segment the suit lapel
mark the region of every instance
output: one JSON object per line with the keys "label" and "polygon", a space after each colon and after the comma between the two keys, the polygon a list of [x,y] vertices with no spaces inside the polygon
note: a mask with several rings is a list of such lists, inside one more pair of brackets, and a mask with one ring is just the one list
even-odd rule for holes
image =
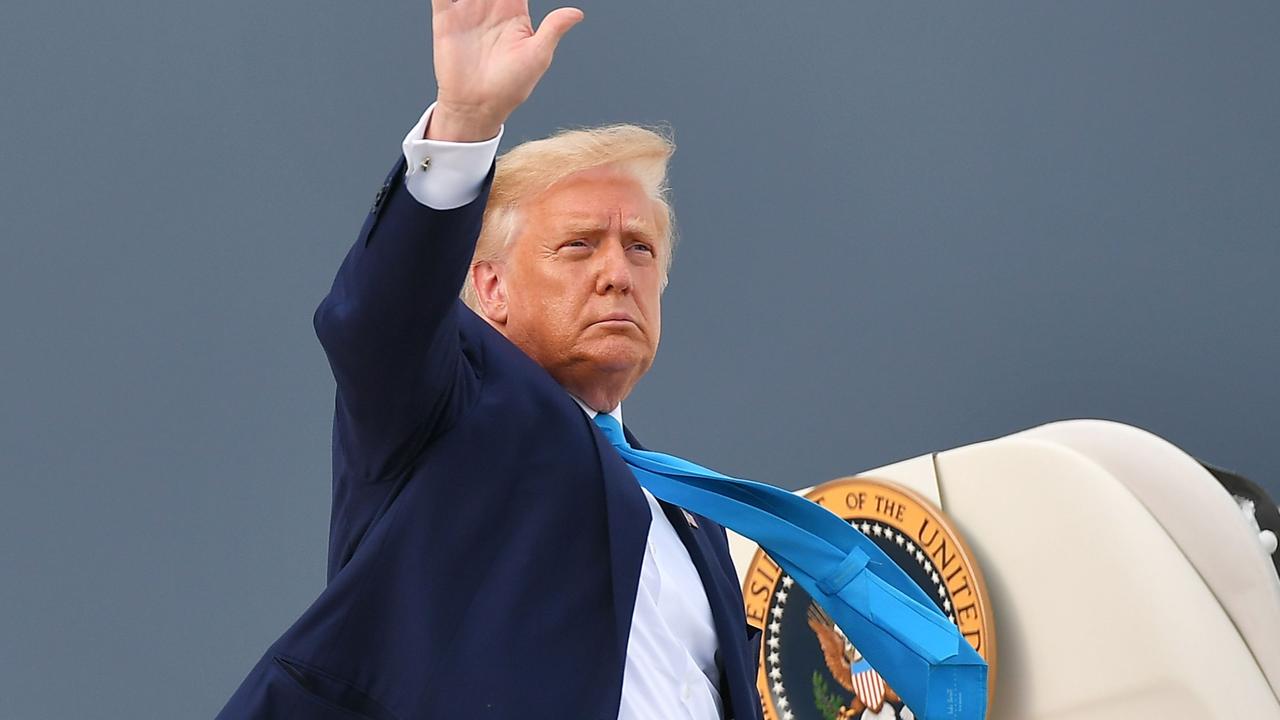
{"label": "suit lapel", "polygon": [[613,594],[616,640],[621,668],[625,666],[625,657],[651,517],[646,500],[630,469],[607,440],[584,414],[584,420],[589,426],[601,462],[610,546],[608,552]]}

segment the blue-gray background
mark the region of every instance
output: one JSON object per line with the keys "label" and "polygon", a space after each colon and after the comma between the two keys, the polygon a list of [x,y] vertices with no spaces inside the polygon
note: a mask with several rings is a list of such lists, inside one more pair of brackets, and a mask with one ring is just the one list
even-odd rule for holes
{"label": "blue-gray background", "polygon": [[[509,123],[506,145],[567,125],[617,121],[670,122],[680,145],[672,173],[683,240],[666,300],[665,337],[657,366],[626,405],[627,418],[647,442],[725,470],[796,487],[1059,418],[1090,415],[1132,422],[1279,490],[1276,275],[1280,265],[1280,9],[1274,2],[711,3],[590,1],[540,89]],[[404,134],[432,95],[427,2],[69,2],[7,4],[0,42],[0,192],[3,408],[0,421],[0,718],[209,718],[268,644],[324,585],[332,382],[309,321]]]}

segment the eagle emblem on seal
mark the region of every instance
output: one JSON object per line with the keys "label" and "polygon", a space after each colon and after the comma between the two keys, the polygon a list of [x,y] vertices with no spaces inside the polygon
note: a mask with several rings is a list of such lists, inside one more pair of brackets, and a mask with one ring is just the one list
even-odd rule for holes
{"label": "eagle emblem on seal", "polygon": [[808,610],[808,625],[817,638],[826,665],[833,678],[848,692],[854,695],[853,701],[847,706],[842,705],[837,709],[836,720],[852,720],[868,709],[874,713],[880,713],[886,701],[897,702],[901,700],[862,656],[824,610],[812,601]]}

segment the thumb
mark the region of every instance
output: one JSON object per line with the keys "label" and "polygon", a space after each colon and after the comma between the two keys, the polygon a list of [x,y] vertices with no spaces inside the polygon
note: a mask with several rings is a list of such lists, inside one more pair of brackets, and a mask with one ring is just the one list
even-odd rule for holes
{"label": "thumb", "polygon": [[580,9],[569,7],[555,9],[545,17],[535,33],[534,38],[537,42],[548,54],[553,53],[564,35],[574,26],[583,20],[584,14]]}

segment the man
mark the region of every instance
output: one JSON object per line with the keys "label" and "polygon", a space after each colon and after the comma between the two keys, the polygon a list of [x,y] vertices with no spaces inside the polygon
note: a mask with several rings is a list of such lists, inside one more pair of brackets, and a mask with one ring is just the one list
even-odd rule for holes
{"label": "man", "polygon": [[433,0],[433,29],[438,98],[404,142],[404,158],[392,171],[314,321],[338,385],[334,432],[334,492],[328,588],[265,654],[219,716],[229,718],[653,718],[759,718],[754,649],[724,532],[717,524],[662,502],[644,490],[591,418],[602,412],[621,422],[621,403],[652,363],[661,334],[660,300],[672,251],[672,223],[663,188],[670,143],[650,131],[628,126],[573,132],[516,148],[490,171],[503,124],[547,70],[557,41],[583,17],[575,8],[554,11],[535,32],[521,0]]}

